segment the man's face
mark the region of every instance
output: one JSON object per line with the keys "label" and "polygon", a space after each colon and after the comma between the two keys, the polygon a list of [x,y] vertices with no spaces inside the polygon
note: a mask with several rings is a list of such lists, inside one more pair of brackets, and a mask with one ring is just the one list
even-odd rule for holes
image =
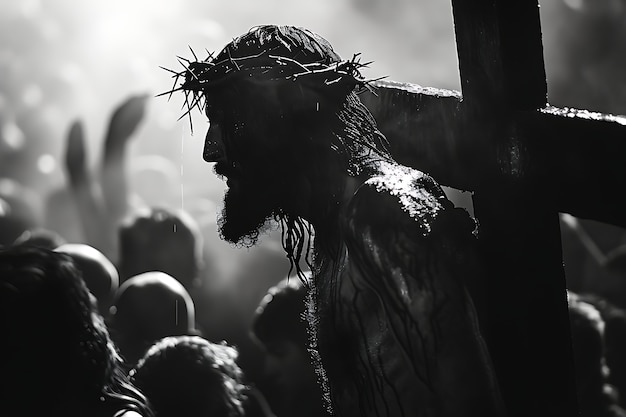
{"label": "man's face", "polygon": [[252,123],[246,116],[236,117],[232,115],[226,116],[212,105],[207,105],[207,115],[211,124],[205,141],[204,158],[207,162],[215,162],[214,171],[217,175],[226,179],[228,188],[225,195],[224,206],[219,220],[222,237],[232,243],[255,244],[260,231],[268,221],[281,207],[289,188],[290,176],[285,169],[285,161],[288,157],[272,135],[268,124],[261,118],[254,118]]}

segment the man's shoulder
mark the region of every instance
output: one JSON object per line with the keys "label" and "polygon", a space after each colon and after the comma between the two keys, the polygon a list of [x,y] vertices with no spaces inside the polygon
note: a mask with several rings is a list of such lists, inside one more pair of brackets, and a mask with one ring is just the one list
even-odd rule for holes
{"label": "man's shoulder", "polygon": [[352,198],[348,210],[348,218],[353,227],[359,229],[366,226],[371,227],[418,227],[424,235],[430,233],[430,226],[440,213],[452,205],[439,185],[428,175],[420,171],[402,166],[386,171],[382,174],[368,179],[357,191]]}

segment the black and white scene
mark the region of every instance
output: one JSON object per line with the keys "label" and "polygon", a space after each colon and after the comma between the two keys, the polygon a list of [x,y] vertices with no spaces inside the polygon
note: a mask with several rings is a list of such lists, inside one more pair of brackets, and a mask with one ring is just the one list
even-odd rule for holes
{"label": "black and white scene", "polygon": [[0,417],[144,417],[626,417],[626,0],[231,0],[0,0]]}

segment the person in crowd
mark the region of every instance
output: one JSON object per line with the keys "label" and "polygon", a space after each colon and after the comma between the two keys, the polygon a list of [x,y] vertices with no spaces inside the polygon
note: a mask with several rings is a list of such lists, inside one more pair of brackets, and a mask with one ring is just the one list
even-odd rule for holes
{"label": "person in crowd", "polygon": [[622,408],[626,407],[626,311],[612,303],[604,297],[597,294],[587,293],[577,294],[578,299],[586,303],[590,304],[598,310],[604,323],[604,350],[605,361],[609,371],[608,381],[617,391],[619,403]]}
{"label": "person in crowd", "polygon": [[195,221],[185,210],[175,210],[164,208],[145,208],[138,210],[124,221],[119,230],[119,242],[120,254],[119,269],[122,282],[135,275],[150,271],[160,271],[175,277],[189,292],[200,285],[200,271],[203,265],[203,252],[202,237]]}
{"label": "person in crowd", "polygon": [[216,344],[198,336],[177,336],[165,338],[156,342],[147,352],[130,373],[131,381],[144,392],[151,404],[157,417],[244,417],[248,388],[245,383],[244,374],[236,362],[238,354],[236,348],[223,344]]}
{"label": "person in crowd", "polygon": [[56,248],[55,251],[68,254],[72,257],[77,267],[82,273],[83,278],[89,290],[94,296],[97,301],[98,308],[101,314],[106,317],[114,296],[119,286],[119,275],[117,269],[109,259],[101,252],[95,248],[89,245],[80,243],[66,243]]}
{"label": "person in crowd", "polygon": [[307,288],[298,277],[286,278],[270,289],[260,303],[255,315],[252,327],[253,338],[263,347],[265,355],[265,386],[261,387],[272,409],[278,417],[296,416],[308,417],[329,416],[324,407],[323,396],[309,350],[309,342],[306,318]]}
{"label": "person in crowd", "polygon": [[173,277],[165,273],[157,271],[140,273],[121,284],[114,298],[108,319],[108,323],[111,329],[112,336],[126,362],[132,366],[139,360],[150,346],[158,340],[167,336],[190,335],[196,334],[194,304],[190,296],[183,286]]}
{"label": "person in crowd", "polygon": [[298,275],[302,274],[299,262],[305,259],[312,266],[311,301],[307,311],[314,337],[313,353],[326,395],[335,413],[344,416],[448,415],[463,416],[498,416],[504,411],[495,374],[480,328],[472,297],[481,298],[475,283],[482,273],[476,252],[475,222],[465,210],[455,207],[432,177],[393,161],[386,139],[356,93],[369,85],[361,75],[358,57],[343,61],[324,38],[305,29],[288,26],[263,25],[237,37],[215,55],[189,63],[177,77],[181,83],[173,88],[185,92],[190,108],[199,107],[211,122],[204,145],[204,160],[214,163],[214,172],[228,181],[220,227],[221,237],[234,244],[253,245],[269,219],[282,226],[284,251]]}
{"label": "person in crowd", "polygon": [[577,393],[580,415],[584,417],[599,417],[603,416],[620,417],[626,417],[626,412],[619,406],[616,396],[610,394],[613,388],[608,383],[608,375],[610,371],[605,361],[605,345],[604,338],[605,324],[598,310],[591,304],[584,301],[575,293],[568,292],[568,302],[574,359]]}
{"label": "person in crowd", "polygon": [[87,141],[82,120],[73,121],[68,131],[65,153],[65,169],[67,184],[53,191],[48,195],[46,207],[46,226],[66,237],[68,241],[85,243],[98,249],[114,263],[118,263],[117,229],[121,221],[130,211],[131,207],[129,183],[127,168],[127,152],[128,144],[144,118],[147,100],[147,95],[132,95],[127,98],[113,110],[104,139],[103,154],[98,161],[97,172],[92,172],[89,166],[87,151]]}
{"label": "person in crowd", "polygon": [[144,396],[131,385],[122,369],[122,361],[94,304],[93,299],[71,257],[65,254],[27,245],[20,245],[0,250],[0,331],[2,339],[0,352],[0,416],[39,416],[148,417],[152,415]]}

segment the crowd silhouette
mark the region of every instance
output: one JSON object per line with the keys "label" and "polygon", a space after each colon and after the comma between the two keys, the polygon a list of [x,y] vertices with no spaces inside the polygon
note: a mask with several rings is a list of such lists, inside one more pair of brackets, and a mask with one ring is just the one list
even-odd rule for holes
{"label": "crowd silhouette", "polygon": [[[240,272],[233,277],[237,290],[224,289],[215,260],[221,255],[211,245],[218,231],[200,221],[199,214],[180,207],[170,189],[176,186],[176,172],[164,157],[145,158],[142,162],[130,159],[129,146],[144,120],[148,96],[130,95],[112,110],[103,139],[103,151],[91,165],[84,125],[79,119],[68,126],[64,149],[64,184],[43,195],[9,175],[0,180],[0,331],[2,335],[0,369],[0,416],[54,415],[120,417],[210,416],[309,417],[329,415],[310,352],[310,341],[305,318],[309,272],[289,275],[290,266],[275,238],[249,258],[242,254]],[[579,406],[582,416],[626,416],[626,234],[621,229],[563,215],[561,223]],[[594,93],[583,91],[576,95],[566,88],[579,73],[561,79],[553,91],[555,97],[597,107],[592,110],[624,112],[626,105],[620,89],[616,94],[591,88],[598,80],[585,83]],[[622,45],[604,51],[602,66],[584,54],[585,71],[624,77],[614,72]],[[597,11],[591,23],[611,20],[610,34],[623,33],[624,27]],[[155,179],[160,183],[146,192],[141,188]],[[567,66],[578,65],[568,55]],[[626,8],[621,1],[620,17]]]}

